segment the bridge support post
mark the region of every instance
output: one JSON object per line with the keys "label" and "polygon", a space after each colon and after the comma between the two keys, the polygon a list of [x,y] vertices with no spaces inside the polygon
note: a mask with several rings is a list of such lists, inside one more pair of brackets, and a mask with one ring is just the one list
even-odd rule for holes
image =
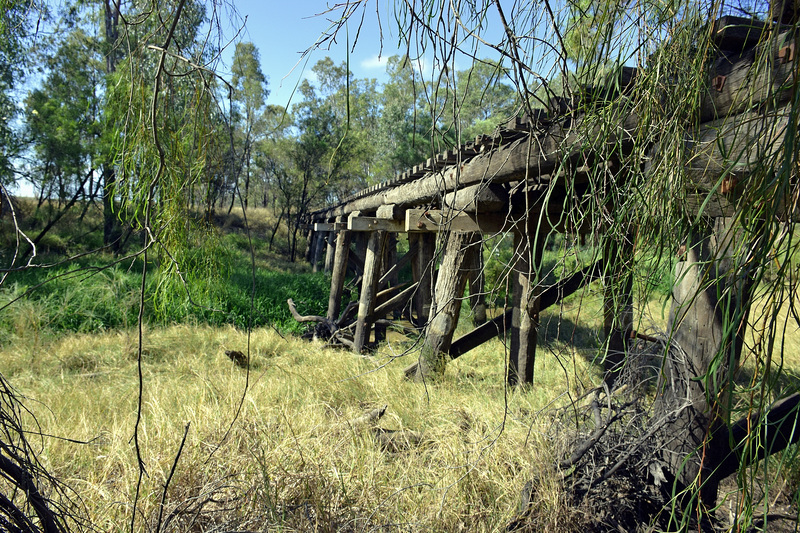
{"label": "bridge support post", "polygon": [[620,238],[606,235],[607,240],[603,252],[604,266],[603,271],[605,355],[604,363],[605,381],[611,386],[624,366],[630,340],[630,334],[633,328],[633,273],[630,263],[633,259],[633,235],[627,234]]}
{"label": "bridge support post", "polygon": [[414,296],[414,309],[416,313],[417,327],[425,326],[429,318],[432,301],[433,275],[435,267],[434,261],[436,233],[408,233],[409,248],[417,250],[415,256],[412,260],[412,270],[413,282],[418,282],[418,286]]}
{"label": "bridge support post", "polygon": [[720,437],[714,438],[729,417],[730,374],[739,364],[752,295],[755,264],[749,260],[750,254],[732,218],[715,218],[701,222],[687,241],[685,258],[676,265],[673,299],[668,322],[671,346],[664,361],[656,404],[656,416],[667,415],[673,419],[664,429],[664,459],[669,471],[678,480],[677,487],[699,487],[700,501],[709,509],[715,505],[720,477],[716,470],[727,454],[730,442],[726,432]]}
{"label": "bridge support post", "polygon": [[449,232],[446,237],[444,254],[436,280],[435,297],[419,359],[415,380],[422,381],[442,373],[449,358],[448,353],[459,317],[462,299],[469,272],[463,267],[470,262],[469,255],[476,253],[481,241],[481,234],[461,232]]}
{"label": "bridge support post", "polygon": [[[331,285],[327,315],[328,320],[337,320],[341,307],[341,301],[347,270],[350,252],[351,232],[347,230],[340,230],[336,238],[336,248],[333,261]],[[344,217],[338,217],[336,222],[342,222]]]}
{"label": "bridge support post", "polygon": [[483,324],[487,321],[487,312],[485,292],[485,284],[483,247],[481,243],[476,252],[469,255],[471,260],[466,266],[468,272],[469,294],[469,300],[473,325],[477,327]]}
{"label": "bridge support post", "polygon": [[333,267],[335,260],[336,240],[337,236],[335,231],[330,231],[325,234],[326,250],[324,266],[324,272],[328,274],[332,273]]}
{"label": "bridge support post", "polygon": [[[393,232],[389,232],[386,238],[383,255],[381,263],[380,273],[382,278],[392,266],[396,264],[397,260],[397,235]],[[386,340],[386,326],[375,325],[375,341],[380,342]],[[397,285],[397,271],[395,268],[387,279],[389,286],[394,287]],[[385,317],[376,317],[380,319]]]}
{"label": "bridge support post", "polygon": [[513,293],[513,299],[509,363],[507,382],[511,386],[533,383],[535,358],[538,339],[539,313],[542,291],[538,281],[542,253],[547,234],[529,225],[526,233],[515,231],[514,236],[514,246],[515,254],[511,272]]}
{"label": "bridge support post", "polygon": [[371,324],[367,323],[367,318],[374,313],[378,284],[380,276],[380,268],[383,256],[383,250],[387,235],[386,231],[374,231],[369,234],[365,259],[358,310],[354,343],[355,352],[361,353],[368,340]]}
{"label": "bridge support post", "polygon": [[325,245],[325,232],[317,231],[313,231],[312,236],[312,241],[313,241],[311,257],[312,269],[313,272],[318,272],[319,270],[320,258],[322,250]]}

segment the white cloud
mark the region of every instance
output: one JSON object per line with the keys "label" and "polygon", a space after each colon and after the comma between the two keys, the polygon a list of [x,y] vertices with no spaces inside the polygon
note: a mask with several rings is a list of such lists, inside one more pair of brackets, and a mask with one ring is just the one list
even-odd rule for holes
{"label": "white cloud", "polygon": [[387,56],[385,55],[380,56],[375,55],[361,61],[360,66],[364,69],[368,70],[379,69],[377,68],[384,69],[387,62]]}

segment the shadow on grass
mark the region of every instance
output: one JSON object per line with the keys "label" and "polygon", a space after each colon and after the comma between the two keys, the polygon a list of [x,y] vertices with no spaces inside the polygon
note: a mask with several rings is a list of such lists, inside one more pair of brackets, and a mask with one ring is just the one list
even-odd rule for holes
{"label": "shadow on grass", "polygon": [[593,327],[578,323],[567,317],[556,314],[547,314],[542,316],[542,321],[539,328],[539,344],[544,347],[554,348],[559,345],[565,345],[571,347],[577,353],[593,363],[602,344],[602,332]]}

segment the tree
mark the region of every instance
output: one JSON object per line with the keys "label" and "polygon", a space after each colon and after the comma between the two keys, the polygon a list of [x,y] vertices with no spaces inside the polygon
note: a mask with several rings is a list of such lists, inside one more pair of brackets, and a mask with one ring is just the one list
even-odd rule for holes
{"label": "tree", "polygon": [[20,143],[12,126],[17,111],[14,101],[13,92],[24,77],[26,58],[24,47],[31,21],[30,13],[37,5],[19,0],[1,0],[0,5],[0,118],[0,167],[0,186],[5,187],[14,182],[14,170],[12,161],[19,151]]}
{"label": "tree", "polygon": [[381,112],[379,122],[379,159],[380,163],[379,172],[387,178],[414,166],[434,154],[432,139],[434,132],[433,121],[422,103],[423,84],[408,58],[393,56],[387,60],[387,73],[390,79],[384,85],[381,97]]}
{"label": "tree", "polygon": [[244,167],[244,196],[243,201],[246,209],[249,201],[251,180],[252,146],[264,132],[264,126],[261,120],[266,97],[268,96],[267,81],[261,70],[259,54],[253,43],[237,43],[234,54],[232,70],[232,102],[236,117],[233,122],[236,126],[234,133],[239,149],[242,164],[237,166],[236,177],[241,173],[237,169]]}

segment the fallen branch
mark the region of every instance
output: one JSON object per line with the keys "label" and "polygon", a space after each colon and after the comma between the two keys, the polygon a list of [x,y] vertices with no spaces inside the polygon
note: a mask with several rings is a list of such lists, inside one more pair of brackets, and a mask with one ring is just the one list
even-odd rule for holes
{"label": "fallen branch", "polygon": [[337,426],[337,430],[343,430],[348,429],[352,431],[356,431],[361,428],[371,425],[378,421],[385,413],[389,405],[385,405],[380,408],[373,409],[362,415],[344,422]]}
{"label": "fallen branch", "polygon": [[288,307],[291,313],[295,320],[302,323],[310,322],[314,322],[318,323],[327,321],[327,318],[321,316],[315,315],[311,315],[305,316],[298,313],[296,306],[291,298],[287,300]]}

